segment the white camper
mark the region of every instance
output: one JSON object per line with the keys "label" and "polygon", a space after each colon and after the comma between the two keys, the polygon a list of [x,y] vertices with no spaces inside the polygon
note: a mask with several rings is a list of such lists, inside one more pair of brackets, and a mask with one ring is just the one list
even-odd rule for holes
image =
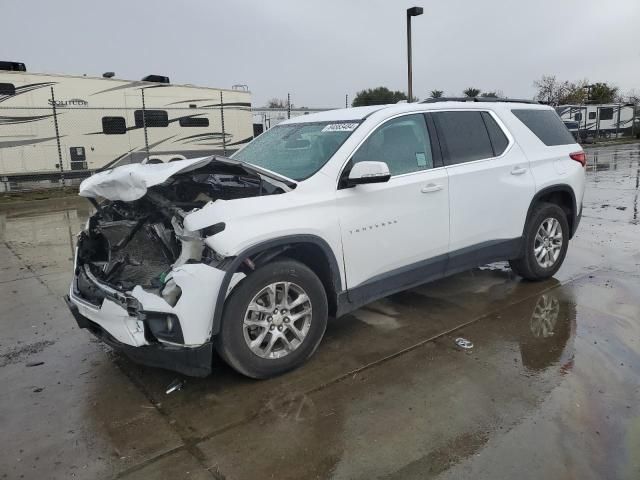
{"label": "white camper", "polygon": [[288,109],[285,107],[279,108],[264,107],[260,108],[252,108],[253,122],[253,128],[254,136],[257,136],[272,127],[290,118],[294,118],[302,115],[306,115],[334,109],[335,108],[308,108],[304,107],[300,108],[292,108]]}
{"label": "white camper", "polygon": [[132,81],[108,78],[29,73],[22,71],[0,71],[0,176],[10,178],[57,175],[62,171],[69,176],[85,176],[90,172],[115,164],[139,162],[145,159],[153,163],[218,154],[230,154],[253,138],[250,92],[246,91],[169,84],[167,77],[144,77],[150,81]]}
{"label": "white camper", "polygon": [[634,105],[614,104],[595,104],[591,105],[564,105],[556,107],[556,110],[564,122],[578,122],[579,134],[581,138],[594,137],[610,138],[622,135],[626,129],[630,129],[633,123],[634,109]]}

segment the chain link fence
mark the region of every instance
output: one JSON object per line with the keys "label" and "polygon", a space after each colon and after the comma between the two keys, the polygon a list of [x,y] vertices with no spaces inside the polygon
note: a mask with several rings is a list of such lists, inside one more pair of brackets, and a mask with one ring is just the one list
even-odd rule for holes
{"label": "chain link fence", "polygon": [[627,137],[632,138],[640,138],[640,109],[637,105],[629,104],[609,104],[605,105],[562,105],[555,108],[565,124],[579,141],[585,143],[594,143]]}
{"label": "chain link fence", "polygon": [[[286,105],[276,108],[251,108],[248,91],[203,89],[187,86],[179,96],[167,93],[166,85],[137,82],[105,89],[109,95],[88,94],[81,98],[72,97],[77,92],[53,83],[42,82],[21,87],[27,95],[5,94],[0,90],[0,193],[77,186],[83,179],[100,170],[124,164],[143,162],[156,163],[213,155],[230,155],[253,138],[288,118],[324,111],[330,108],[293,108],[289,94]],[[618,138],[640,136],[640,109],[636,105],[570,105],[557,107],[558,114],[580,142],[589,143]]]}
{"label": "chain link fence", "polygon": [[254,129],[254,137],[283,121],[300,116],[330,110],[333,108],[309,108],[279,107],[274,108],[252,108],[253,123]]}
{"label": "chain link fence", "polygon": [[[118,102],[89,95],[84,98],[69,98],[53,86],[38,89],[38,95],[15,95],[16,101],[0,101],[0,193],[73,186],[97,171],[119,165],[144,161],[158,163],[212,155],[229,155],[253,138],[251,107],[248,93],[225,90],[209,92],[208,99],[194,97],[202,94],[202,90],[188,97],[176,98],[162,95],[161,85],[154,85],[113,96]],[[0,94],[0,100],[8,100]]]}

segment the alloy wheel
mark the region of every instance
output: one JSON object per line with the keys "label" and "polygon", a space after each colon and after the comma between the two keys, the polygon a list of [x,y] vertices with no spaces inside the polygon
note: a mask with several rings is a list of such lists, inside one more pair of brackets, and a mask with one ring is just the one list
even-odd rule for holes
{"label": "alloy wheel", "polygon": [[243,324],[243,332],[245,341],[252,352],[262,358],[271,359],[282,358],[297,349],[304,341],[309,331],[312,319],[312,307],[310,299],[306,292],[298,284],[283,281],[269,284],[260,290],[249,303],[245,313]]}
{"label": "alloy wheel", "polygon": [[562,228],[559,221],[553,217],[549,217],[542,222],[535,236],[534,245],[534,255],[538,264],[545,269],[550,268],[555,264],[559,257],[563,244],[563,235]]}

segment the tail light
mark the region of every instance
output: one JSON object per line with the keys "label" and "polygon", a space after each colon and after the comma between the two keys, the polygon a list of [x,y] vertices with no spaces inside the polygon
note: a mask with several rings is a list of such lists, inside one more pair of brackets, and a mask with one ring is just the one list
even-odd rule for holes
{"label": "tail light", "polygon": [[580,163],[583,167],[586,166],[586,161],[587,161],[585,152],[583,151],[579,151],[581,152],[576,152],[572,153],[569,155],[571,159],[576,161]]}

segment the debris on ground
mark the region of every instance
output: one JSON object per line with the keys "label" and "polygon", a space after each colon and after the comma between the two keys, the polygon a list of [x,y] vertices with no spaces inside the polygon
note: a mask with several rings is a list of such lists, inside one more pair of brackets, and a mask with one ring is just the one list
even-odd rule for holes
{"label": "debris on ground", "polygon": [[455,341],[456,345],[464,349],[469,349],[473,348],[473,343],[470,341],[462,337],[459,337],[455,339]]}
{"label": "debris on ground", "polygon": [[184,386],[186,382],[183,380],[179,379],[175,379],[174,381],[169,384],[166,390],[166,394],[168,394],[181,390]]}
{"label": "debris on ground", "polygon": [[42,387],[36,387],[38,388],[34,388],[33,391],[35,393],[39,393],[43,391],[45,389]]}
{"label": "debris on ground", "polygon": [[35,361],[31,362],[27,362],[26,364],[26,367],[33,367],[42,365],[46,362],[42,361]]}
{"label": "debris on ground", "polygon": [[0,354],[0,367],[21,362],[31,356],[38,354],[48,346],[52,346],[55,342],[49,340],[45,340],[29,344],[22,345],[11,348],[7,353]]}

